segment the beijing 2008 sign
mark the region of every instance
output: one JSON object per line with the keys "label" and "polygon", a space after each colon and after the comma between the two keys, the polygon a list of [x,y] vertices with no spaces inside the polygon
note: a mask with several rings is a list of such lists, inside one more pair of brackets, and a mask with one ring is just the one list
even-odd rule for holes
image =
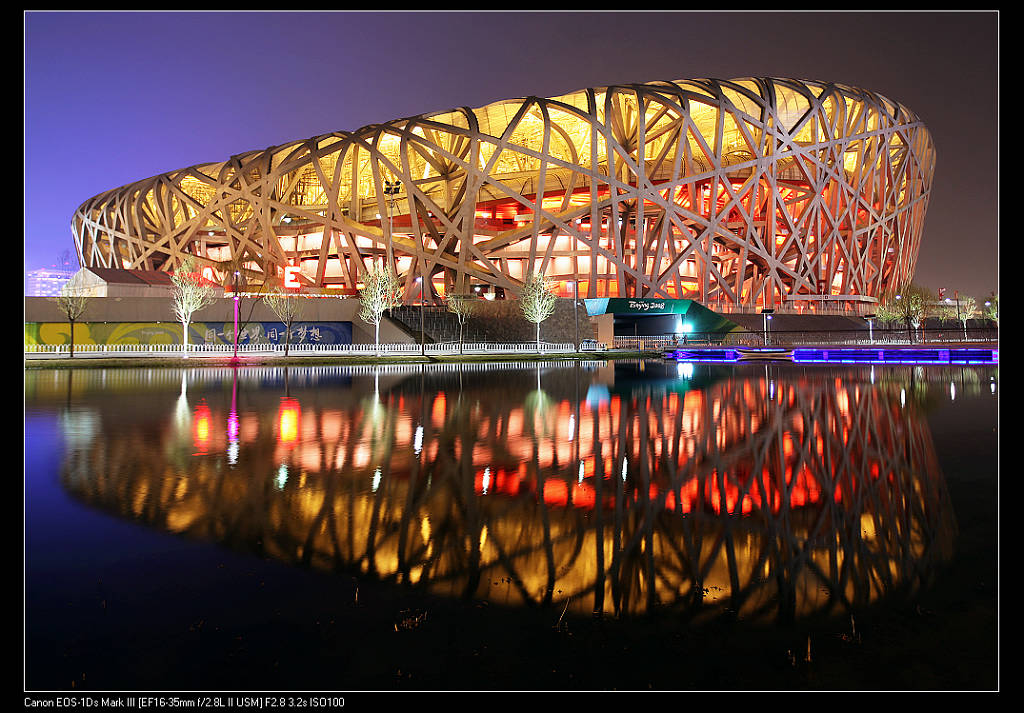
{"label": "beijing 2008 sign", "polygon": [[606,312],[621,314],[637,313],[656,314],[686,314],[692,303],[692,300],[680,299],[623,298],[608,298]]}

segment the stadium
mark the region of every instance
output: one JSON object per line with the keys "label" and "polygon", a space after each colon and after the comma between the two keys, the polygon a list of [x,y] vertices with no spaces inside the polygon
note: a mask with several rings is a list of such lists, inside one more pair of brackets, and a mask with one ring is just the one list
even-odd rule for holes
{"label": "stadium", "polygon": [[877,93],[836,83],[775,78],[677,80],[591,88],[552,98],[527,97],[401,119],[292,142],[162,174],[105,192],[84,202],[73,215],[72,232],[82,267],[174,272],[187,256],[194,256],[208,278],[225,285],[240,276],[248,286],[287,283],[307,293],[355,295],[374,264],[389,264],[401,279],[405,303],[436,302],[449,294],[478,294],[493,299],[515,298],[529,272],[543,272],[561,297],[689,299],[723,312],[781,307],[813,310],[825,300],[854,312],[872,311],[879,298],[908,284],[913,276],[934,172],[935,148],[927,128],[911,110]]}

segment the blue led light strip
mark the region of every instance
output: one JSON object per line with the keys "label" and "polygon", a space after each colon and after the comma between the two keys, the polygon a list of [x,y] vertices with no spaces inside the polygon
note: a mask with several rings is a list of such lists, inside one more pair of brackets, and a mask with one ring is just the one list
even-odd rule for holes
{"label": "blue led light strip", "polygon": [[[899,349],[799,348],[792,351],[792,362],[797,363],[891,364],[998,364],[998,349],[980,348],[924,349]],[[735,363],[741,360],[742,355],[737,349],[678,349],[664,354],[665,358],[680,361]],[[745,350],[747,357],[758,350]]]}

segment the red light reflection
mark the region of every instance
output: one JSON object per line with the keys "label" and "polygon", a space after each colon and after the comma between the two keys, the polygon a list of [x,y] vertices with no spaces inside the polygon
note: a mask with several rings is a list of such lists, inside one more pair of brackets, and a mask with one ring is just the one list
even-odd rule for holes
{"label": "red light reflection", "polygon": [[[638,398],[614,395],[608,401],[593,401],[571,408],[568,400],[550,406],[546,413],[555,423],[550,436],[527,429],[521,408],[506,414],[500,428],[482,420],[474,428],[482,442],[501,432],[500,449],[524,458],[517,468],[476,466],[476,492],[481,495],[530,496],[550,506],[582,509],[611,508],[624,489],[632,502],[649,501],[656,507],[683,514],[700,511],[723,515],[747,516],[852,500],[859,483],[849,473],[851,423],[859,408],[878,408],[876,402],[857,407],[858,394],[836,384],[826,417],[816,422],[800,412],[788,413],[775,426],[768,404],[792,403],[797,393],[783,384],[771,400],[766,389],[745,382],[739,389],[728,388],[714,393],[646,394]],[[594,449],[595,439],[632,432],[614,456],[605,451],[598,462]],[[855,452],[872,480],[880,477],[879,463],[868,452]],[[733,463],[722,468],[708,468],[708,459],[728,452]],[[494,454],[480,443],[474,452],[485,458]],[[770,445],[751,448],[751,437]],[[564,437],[572,417],[572,440]],[[646,468],[633,468],[646,458]]]}
{"label": "red light reflection", "polygon": [[278,417],[278,437],[280,444],[288,447],[292,447],[296,444],[298,437],[300,410],[300,406],[298,400],[292,397],[282,397]]}
{"label": "red light reflection", "polygon": [[211,412],[205,400],[200,400],[195,408],[194,417],[193,440],[196,451],[195,455],[204,455],[208,453],[211,435],[210,429],[211,425]]}

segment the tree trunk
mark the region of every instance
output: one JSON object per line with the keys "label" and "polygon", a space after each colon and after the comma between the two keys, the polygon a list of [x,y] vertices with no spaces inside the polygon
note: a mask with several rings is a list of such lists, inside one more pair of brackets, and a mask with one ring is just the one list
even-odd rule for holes
{"label": "tree trunk", "polygon": [[459,339],[460,343],[460,355],[464,354],[463,347],[463,325],[461,321],[460,323]]}
{"label": "tree trunk", "polygon": [[291,322],[290,321],[286,323],[286,340],[285,357],[288,357],[290,345]]}
{"label": "tree trunk", "polygon": [[183,331],[183,357],[188,359],[188,343],[189,345],[188,336],[188,321],[182,321]]}
{"label": "tree trunk", "polygon": [[69,320],[70,329],[69,336],[69,350],[70,358],[74,358],[74,319]]}
{"label": "tree trunk", "polygon": [[379,320],[375,323],[375,341],[376,353],[379,358],[380,355],[379,330],[379,325],[380,323]]}
{"label": "tree trunk", "polygon": [[540,322],[536,322],[536,338],[537,348],[538,354],[540,351]]}

